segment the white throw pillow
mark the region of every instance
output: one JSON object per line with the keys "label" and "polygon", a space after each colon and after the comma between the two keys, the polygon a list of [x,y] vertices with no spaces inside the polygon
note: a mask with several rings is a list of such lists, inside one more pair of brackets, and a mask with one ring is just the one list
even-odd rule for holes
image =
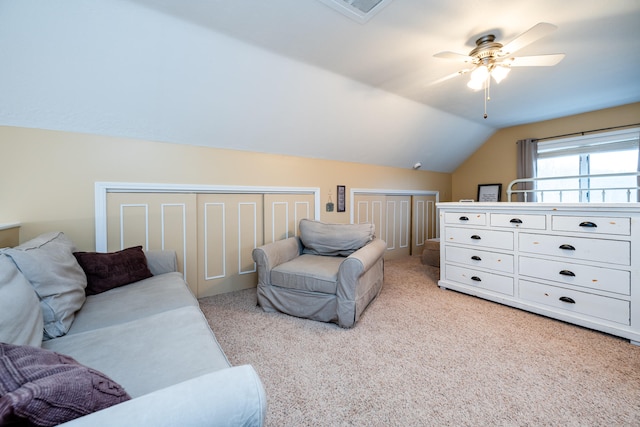
{"label": "white throw pillow", "polygon": [[14,263],[9,257],[0,253],[0,342],[17,345],[41,346],[43,335],[43,317],[38,298],[33,288]]}
{"label": "white throw pillow", "polygon": [[34,288],[40,300],[44,321],[44,339],[54,338],[66,334],[74,320],[75,314],[82,306],[85,300],[85,290],[87,283],[86,275],[74,256],[75,246],[62,232],[53,232],[41,235],[14,248],[5,250]]}

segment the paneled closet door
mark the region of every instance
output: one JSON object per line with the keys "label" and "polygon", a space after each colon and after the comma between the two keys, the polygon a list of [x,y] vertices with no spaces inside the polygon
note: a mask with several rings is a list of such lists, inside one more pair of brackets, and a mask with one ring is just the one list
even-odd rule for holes
{"label": "paneled closet door", "polygon": [[299,235],[299,223],[302,218],[314,218],[315,206],[313,194],[286,194],[270,193],[264,195],[264,240],[265,244]]}
{"label": "paneled closet door", "polygon": [[197,280],[196,195],[183,193],[107,193],[107,251],[116,251],[126,248],[140,245],[146,250],[172,250],[177,253],[178,267],[183,274],[193,293],[197,295]]}
{"label": "paneled closet door", "polygon": [[375,227],[375,235],[384,241],[386,232],[386,214],[386,195],[368,194],[355,194],[354,199],[354,222],[358,224],[367,223],[373,223]]}
{"label": "paneled closet door", "polygon": [[385,240],[387,243],[387,252],[384,259],[392,259],[407,256],[411,254],[411,196],[399,195],[387,195],[385,203],[386,208],[385,217]]}
{"label": "paneled closet door", "polygon": [[435,207],[436,199],[436,195],[412,195],[412,205],[412,248],[411,253],[414,255],[421,255],[424,249],[425,241],[436,237],[437,233],[437,225],[436,221],[437,217],[434,213],[436,212]]}
{"label": "paneled closet door", "polygon": [[256,266],[252,258],[252,252],[254,248],[263,244],[263,194],[197,194],[198,212],[198,247],[199,251],[198,276],[198,297],[208,296],[248,288],[255,287],[257,282]]}
{"label": "paneled closet door", "polygon": [[397,195],[356,194],[354,198],[355,204],[355,223],[372,223],[375,225],[376,235],[387,243],[387,250],[385,254],[385,259],[392,259],[402,257],[410,254],[411,247],[410,240],[411,196]]}

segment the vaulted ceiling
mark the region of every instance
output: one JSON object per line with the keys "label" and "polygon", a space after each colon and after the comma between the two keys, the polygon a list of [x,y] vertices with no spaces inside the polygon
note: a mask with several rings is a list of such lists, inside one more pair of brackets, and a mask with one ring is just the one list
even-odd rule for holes
{"label": "vaulted ceiling", "polygon": [[[366,23],[360,23],[328,7],[320,0],[223,1],[199,0],[185,2],[173,0],[131,0],[270,50],[459,116],[498,128],[565,116],[640,101],[640,4],[637,0],[583,1],[530,0],[526,1],[498,0],[391,0]],[[483,119],[483,94],[466,88],[467,77],[460,77],[435,85],[431,83],[464,67],[455,62],[434,58],[434,54],[445,50],[466,54],[475,47],[475,39],[486,34],[494,34],[504,45],[539,22],[548,22],[558,26],[557,30],[520,50],[519,55],[565,53],[566,57],[558,66],[546,68],[536,67],[515,69],[500,86],[494,86],[487,120]],[[333,0],[337,3],[349,3],[349,0]]]}
{"label": "vaulted ceiling", "polygon": [[[640,2],[636,0],[527,0],[390,0],[366,22],[355,20],[326,5],[329,0],[115,0],[108,2],[25,0],[0,0],[0,52],[4,61],[0,71],[0,125],[37,127],[228,148],[408,167],[420,160],[424,169],[451,172],[497,129],[640,101]],[[434,82],[463,68],[464,64],[433,57],[439,51],[470,52],[477,38],[491,32],[503,45],[541,21],[555,24],[559,29],[519,50],[518,55],[563,53],[567,56],[556,67],[516,67],[501,84],[492,86],[487,119],[483,119],[483,94],[466,88],[467,76],[454,77],[438,84]]]}

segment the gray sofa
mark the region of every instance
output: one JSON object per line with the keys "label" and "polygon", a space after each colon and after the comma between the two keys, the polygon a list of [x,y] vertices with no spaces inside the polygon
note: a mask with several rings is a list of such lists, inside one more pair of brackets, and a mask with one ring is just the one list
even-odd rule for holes
{"label": "gray sofa", "polygon": [[253,250],[253,259],[257,264],[258,276],[257,297],[259,305],[267,312],[277,311],[299,317],[325,322],[333,322],[344,328],[353,327],[367,307],[381,291],[384,277],[384,255],[386,251],[386,243],[375,236],[374,224],[330,224],[304,219],[299,222],[300,235],[264,245]]}
{"label": "gray sofa", "polygon": [[[65,424],[71,426],[239,426],[258,426],[263,425],[266,411],[266,397],[261,381],[250,365],[232,367],[220,346],[181,274],[177,272],[175,253],[166,251],[144,252],[151,277],[85,297],[86,276],[82,286],[83,270],[72,255],[74,245],[61,233],[49,233],[17,247],[0,250],[0,341],[28,348],[37,347],[70,356],[82,365],[100,371],[124,389],[131,399],[75,419]],[[64,284],[69,277],[73,285]]]}

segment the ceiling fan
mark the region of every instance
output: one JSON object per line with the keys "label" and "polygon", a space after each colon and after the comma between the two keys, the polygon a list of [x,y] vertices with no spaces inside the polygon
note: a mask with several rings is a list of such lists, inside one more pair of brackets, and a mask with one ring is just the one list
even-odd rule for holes
{"label": "ceiling fan", "polygon": [[564,58],[565,54],[553,54],[516,57],[514,53],[557,29],[555,25],[547,23],[539,23],[534,26],[505,45],[495,41],[495,35],[489,34],[479,37],[476,41],[476,47],[466,55],[448,51],[440,52],[433,56],[437,58],[449,59],[468,64],[466,68],[437,80],[431,83],[431,86],[464,74],[470,73],[470,79],[467,86],[475,90],[485,89],[485,107],[484,118],[487,119],[486,103],[490,98],[490,89],[491,77],[497,83],[501,82],[507,75],[512,67],[537,66],[554,66]]}

